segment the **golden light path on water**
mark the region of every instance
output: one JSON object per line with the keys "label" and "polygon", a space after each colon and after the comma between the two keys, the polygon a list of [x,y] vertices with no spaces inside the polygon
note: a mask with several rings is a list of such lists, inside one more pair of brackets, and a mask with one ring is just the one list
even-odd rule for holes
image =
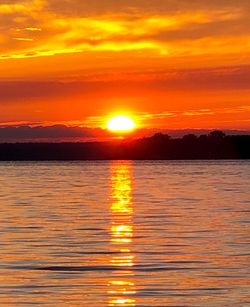
{"label": "golden light path on water", "polygon": [[110,280],[108,284],[109,306],[135,306],[136,302],[134,296],[136,292],[134,282],[133,273],[132,269],[134,265],[134,257],[132,249],[133,235],[133,209],[132,186],[132,181],[131,166],[130,162],[118,162],[113,164],[112,163],[111,176],[111,193],[110,197],[111,201],[110,208],[112,218],[110,231],[111,235],[111,243],[113,255],[109,262],[114,268],[121,267],[125,270],[114,270],[113,275],[115,277]]}

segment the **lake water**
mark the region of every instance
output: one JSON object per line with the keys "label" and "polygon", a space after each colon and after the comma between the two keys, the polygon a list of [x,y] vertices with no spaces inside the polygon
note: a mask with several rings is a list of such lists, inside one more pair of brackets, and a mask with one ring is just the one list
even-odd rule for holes
{"label": "lake water", "polygon": [[237,307],[250,306],[248,282],[249,253],[250,161],[165,161],[143,162],[115,161],[110,162],[40,162],[0,163],[0,306],[84,306],[88,307],[117,306],[134,306],[143,307],[160,306],[185,307],[183,306],[216,307],[232,306]]}

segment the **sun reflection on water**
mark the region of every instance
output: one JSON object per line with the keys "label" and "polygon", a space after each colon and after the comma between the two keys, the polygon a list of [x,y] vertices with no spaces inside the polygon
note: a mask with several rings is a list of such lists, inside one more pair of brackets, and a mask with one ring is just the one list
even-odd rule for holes
{"label": "sun reflection on water", "polygon": [[131,246],[133,242],[133,224],[132,220],[133,212],[132,185],[131,164],[128,162],[117,162],[112,165],[111,186],[111,203],[110,208],[112,216],[112,223],[110,231],[111,235],[111,242],[112,250],[115,255],[110,260],[110,264],[115,268],[120,267],[125,269],[123,270],[114,270],[112,280],[110,280],[108,284],[109,306],[135,306],[136,302],[134,298],[135,292],[135,285],[133,281],[133,276],[134,256],[132,252]]}

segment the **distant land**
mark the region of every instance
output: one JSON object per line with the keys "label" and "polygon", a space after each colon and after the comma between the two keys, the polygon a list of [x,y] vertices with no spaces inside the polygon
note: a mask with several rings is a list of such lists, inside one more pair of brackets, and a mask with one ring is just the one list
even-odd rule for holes
{"label": "distant land", "polygon": [[86,142],[40,143],[36,142],[30,143],[0,143],[0,161],[22,161],[69,160],[171,160],[204,159],[250,159],[250,135],[227,135],[221,131],[213,131],[206,135],[197,136],[193,134],[188,134],[180,138],[173,138],[167,134],[158,133],[150,137],[146,137],[138,139],[126,139],[118,141],[100,142]]}
{"label": "distant land", "polygon": [[[37,125],[35,126],[26,125],[16,126],[8,126],[0,125],[0,143],[6,142],[9,143],[22,142],[20,143],[29,142],[76,142],[99,141],[108,141],[114,139],[119,139],[117,136],[102,128],[94,128],[75,126],[68,126],[60,124],[48,126]],[[132,139],[137,139],[145,137],[150,137],[157,133],[166,134],[174,138],[179,138],[191,133],[198,136],[208,134],[213,130],[205,129],[174,129],[141,128],[128,135]],[[228,135],[250,135],[250,131],[238,130],[221,130]]]}

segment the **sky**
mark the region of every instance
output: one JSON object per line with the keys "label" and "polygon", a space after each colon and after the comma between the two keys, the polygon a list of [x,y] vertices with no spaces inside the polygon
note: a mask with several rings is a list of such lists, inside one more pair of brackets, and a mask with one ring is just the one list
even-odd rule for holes
{"label": "sky", "polygon": [[140,128],[169,129],[231,129],[250,130],[250,1],[245,0],[92,0],[0,0],[0,126],[40,126],[61,125],[94,128],[104,128],[108,118],[115,114],[124,114],[133,116]]}

